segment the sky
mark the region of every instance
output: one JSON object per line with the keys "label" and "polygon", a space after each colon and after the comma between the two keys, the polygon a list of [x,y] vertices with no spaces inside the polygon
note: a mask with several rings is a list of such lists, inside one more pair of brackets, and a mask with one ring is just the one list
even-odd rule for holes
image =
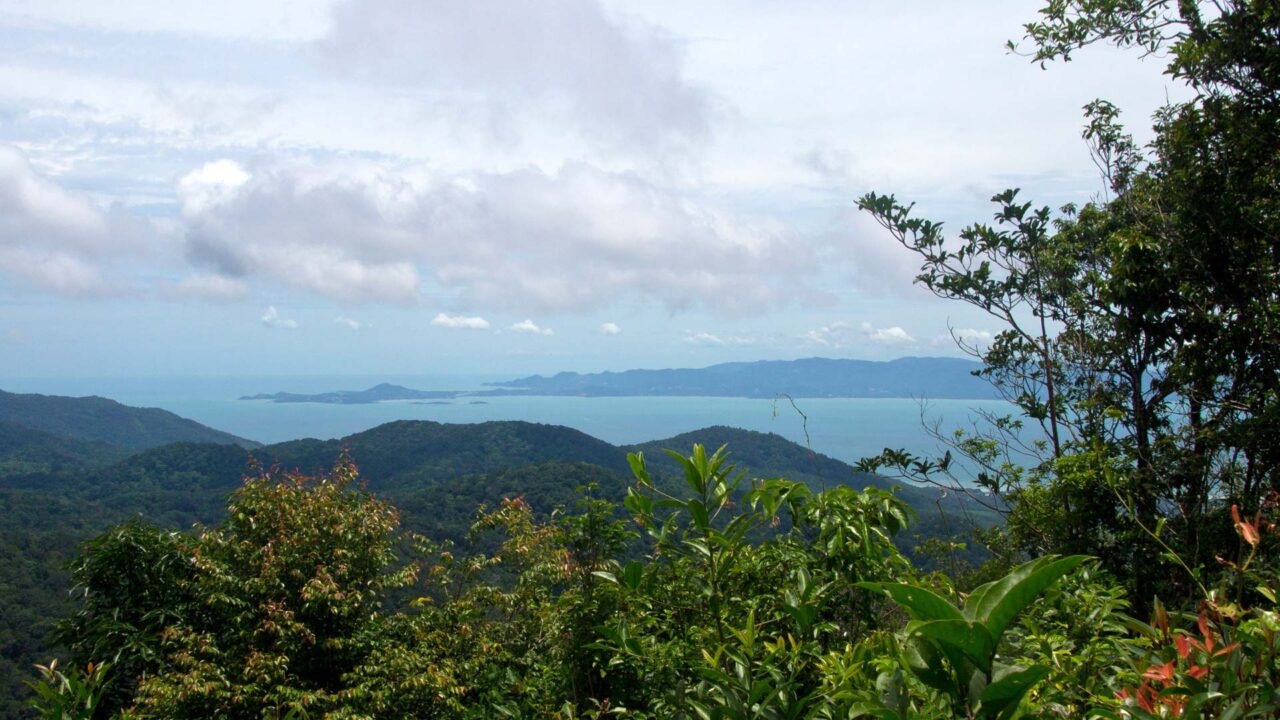
{"label": "sky", "polygon": [[1098,47],[1045,69],[1005,49],[1041,4],[1027,0],[865,2],[861,0],[218,0],[0,0],[0,376],[515,374],[701,366],[733,360],[957,354],[951,333],[980,343],[1000,329],[990,319],[913,285],[918,263],[854,205],[863,192],[893,193],[951,230],[992,217],[991,195],[1013,186],[1037,206],[1089,201],[1102,187],[1081,135],[1083,105],[1100,96],[1116,103],[1141,141],[1153,111],[1183,90],[1162,74],[1163,62]]}

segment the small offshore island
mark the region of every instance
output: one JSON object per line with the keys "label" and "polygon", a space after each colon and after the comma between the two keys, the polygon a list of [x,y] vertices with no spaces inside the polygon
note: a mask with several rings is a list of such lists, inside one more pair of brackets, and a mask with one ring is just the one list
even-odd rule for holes
{"label": "small offshore island", "polygon": [[998,397],[989,383],[974,375],[981,364],[960,358],[928,357],[906,357],[889,361],[813,358],[784,361],[731,362],[697,369],[634,370],[584,374],[566,371],[549,377],[537,375],[491,384],[490,390],[421,390],[385,383],[363,390],[351,390],[309,394],[283,392],[242,396],[240,400],[265,400],[278,403],[362,404],[409,400],[442,402],[455,399],[509,396],[567,396],[592,397],[675,396],[770,398],[786,395],[796,398],[892,398],[925,397],[935,399],[990,399]]}

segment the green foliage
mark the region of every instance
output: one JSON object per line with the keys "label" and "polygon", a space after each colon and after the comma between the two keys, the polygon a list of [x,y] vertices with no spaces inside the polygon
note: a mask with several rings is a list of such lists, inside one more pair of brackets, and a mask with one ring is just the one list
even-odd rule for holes
{"label": "green foliage", "polygon": [[[1271,3],[1236,0],[1218,3],[1114,0],[1049,0],[1037,21],[1026,26],[1031,56],[1040,63],[1065,58],[1093,43],[1110,43],[1168,57],[1167,74],[1190,84],[1196,96],[1159,112],[1151,145],[1139,148],[1119,122],[1120,110],[1102,99],[1087,105],[1084,137],[1106,181],[1106,195],[1082,207],[1035,208],[1011,190],[996,194],[995,223],[969,225],[954,239],[945,238],[941,225],[913,216],[913,206],[871,192],[859,204],[922,262],[918,281],[943,298],[964,302],[992,315],[1004,328],[989,348],[967,348],[984,362],[983,374],[1021,411],[1018,417],[995,418],[979,436],[957,438],[952,446],[982,467],[981,486],[1000,495],[1010,513],[1008,538],[1021,553],[1084,552],[1095,555],[1118,577],[1128,578],[1135,601],[1145,606],[1156,595],[1190,601],[1213,568],[1216,538],[1202,534],[1231,501],[1255,508],[1280,485],[1280,461],[1274,430],[1280,408],[1280,264],[1280,194],[1276,191],[1280,170],[1280,14]],[[947,476],[943,464],[885,455],[880,465],[934,483]],[[1163,544],[1178,547],[1186,562],[1173,562]]]}
{"label": "green foliage", "polygon": [[[356,467],[343,455],[331,474],[317,478],[275,471],[248,480],[234,498],[223,526],[202,531],[182,558],[190,576],[177,582],[182,591],[174,604],[147,611],[143,621],[163,623],[159,638],[163,661],[151,673],[140,676],[133,712],[139,716],[184,717],[259,717],[264,708],[322,713],[334,707],[344,676],[370,652],[363,634],[375,621],[382,592],[409,579],[403,574],[390,574],[392,534],[398,523],[394,510],[354,487]],[[93,553],[114,550],[115,544],[107,540],[92,548],[82,567],[111,561]],[[149,625],[144,624],[134,645],[150,647]]]}
{"label": "green foliage", "polygon": [[196,601],[189,579],[194,543],[189,536],[148,525],[135,520],[122,524],[86,544],[71,571],[81,608],[75,615],[59,624],[53,638],[70,649],[75,664],[109,663],[114,670],[102,686],[102,708],[105,715],[128,706],[137,689],[137,680],[167,669],[162,636],[167,628],[184,621]]}
{"label": "green foliage", "polygon": [[959,595],[945,575],[921,575],[892,543],[912,518],[908,507],[888,491],[839,487],[818,493],[788,479],[754,479],[730,466],[725,448],[711,454],[696,444],[689,455],[673,456],[683,472],[684,492],[677,496],[655,485],[643,455],[630,456],[636,483],[626,496],[628,519],[587,485],[575,509],[540,513],[519,496],[479,512],[463,544],[395,534],[396,511],[352,486],[356,469],[344,455],[332,474],[317,478],[278,472],[249,478],[234,496],[225,522],[191,537],[127,523],[88,545],[75,570],[83,609],[59,630],[81,657],[97,654],[114,658],[110,675],[49,677],[40,702],[100,703],[97,717],[256,717],[261,715],[348,718],[850,718],[1078,716],[1192,710],[1222,714],[1234,706],[1264,715],[1274,709],[1280,626],[1274,605],[1280,577],[1264,559],[1275,538],[1271,515],[1233,516],[1239,548],[1219,588],[1207,598],[1194,637],[1176,629],[1164,610],[1150,626],[1127,617],[1125,594],[1079,556],[1043,556]]}
{"label": "green foliage", "polygon": [[[738,492],[746,477],[728,464],[724,448],[710,455],[698,444],[689,456],[672,455],[684,472],[685,493],[678,496],[656,486],[642,454],[630,456],[638,483],[625,502],[654,545],[649,564],[628,564],[617,580],[626,614],[601,630],[603,646],[615,657],[610,663],[637,678],[636,688],[664,688],[663,692],[628,697],[623,705],[662,717],[811,717],[822,704],[820,664],[827,652],[883,622],[880,604],[851,585],[854,579],[896,579],[909,576],[912,568],[892,544],[892,535],[905,527],[911,512],[889,493],[871,488],[859,493],[843,487],[815,494],[802,484],[780,479],[753,480],[749,490]],[[791,530],[751,541],[759,530],[780,525],[785,514]]]}
{"label": "green foliage", "polygon": [[1274,540],[1275,524],[1258,513],[1250,520],[1242,518],[1233,506],[1233,521],[1239,541],[1238,561],[1223,561],[1227,571],[1195,612],[1170,612],[1158,604],[1151,624],[1131,622],[1136,638],[1127,648],[1135,679],[1118,690],[1106,716],[1147,718],[1166,717],[1276,717],[1280,712],[1280,608],[1275,601],[1280,590],[1280,572],[1273,563],[1255,564],[1265,540]]}
{"label": "green foliage", "polygon": [[1042,664],[1052,670],[1045,682],[1035,688],[1035,700],[1040,707],[1058,716],[1071,717],[1084,715],[1089,709],[1111,703],[1117,688],[1136,679],[1127,658],[1141,647],[1141,641],[1132,637],[1130,632],[1133,622],[1125,613],[1129,608],[1123,589],[1108,581],[1105,574],[1087,564],[1047,590],[1038,601],[1024,612],[1018,623],[1007,630],[1003,655],[1011,665]]}
{"label": "green foliage", "polygon": [[208,427],[161,409],[129,407],[102,397],[86,397],[80,398],[10,393],[0,390],[0,424],[14,425],[71,440],[66,444],[73,447],[96,446],[100,452],[108,444],[136,451],[176,442],[198,442],[236,444],[245,447],[255,447],[259,444]]}
{"label": "green foliage", "polygon": [[117,462],[129,455],[129,451],[121,447],[102,442],[87,441],[46,433],[11,422],[0,420],[0,478],[10,478],[43,473],[81,471]]}
{"label": "green foliage", "polygon": [[[953,712],[968,717],[995,718],[1011,717],[1028,691],[1052,671],[1047,665],[1032,665],[1026,668],[996,664],[997,649],[1010,622],[1051,585],[1086,559],[1082,556],[1061,557],[1046,556],[1017,567],[1002,578],[975,588],[960,607],[935,593],[913,584],[859,583],[867,589],[883,593],[906,610],[911,620],[904,630],[900,645],[905,668],[925,685],[947,695]],[[896,703],[884,706],[884,717],[903,717],[911,702],[899,688],[890,693]],[[886,685],[902,684],[900,671],[887,676]]]}
{"label": "green foliage", "polygon": [[89,663],[83,669],[73,668],[68,674],[59,670],[55,659],[47,665],[36,665],[40,680],[30,684],[35,694],[30,704],[41,720],[92,720],[96,715],[109,674],[110,666],[104,663],[97,664]]}
{"label": "green foliage", "polygon": [[[77,669],[40,666],[33,707],[48,717],[629,718],[1277,717],[1280,713],[1279,445],[1274,431],[1280,418],[1280,192],[1280,14],[1270,3],[1227,0],[1206,17],[1199,2],[1048,0],[1040,21],[1026,26],[1038,62],[1062,58],[1097,41],[1168,54],[1170,75],[1188,80],[1197,96],[1159,113],[1151,146],[1139,148],[1105,100],[1089,104],[1084,136],[1104,173],[1107,195],[1082,207],[1035,208],[1012,190],[995,195],[995,221],[964,228],[954,240],[891,196],[868,194],[859,203],[923,263],[918,281],[939,295],[988,311],[1004,328],[990,348],[974,348],[987,378],[1020,412],[947,437],[952,450],[933,460],[890,449],[861,469],[946,485],[961,455],[979,467],[978,488],[952,486],[1006,526],[982,531],[995,560],[962,573],[952,532],[928,546],[951,560],[953,577],[919,571],[895,544],[925,500],[944,506],[940,495],[888,491],[883,476],[856,492],[845,467],[767,437],[744,442],[747,473],[691,436],[692,453],[630,453],[561,428],[495,422],[471,429],[399,422],[347,439],[368,463],[377,491],[403,500],[419,534],[399,533],[397,511],[357,486],[356,470],[338,442],[298,441],[266,450],[294,467],[313,468],[340,456],[332,474],[256,473],[235,493],[225,516],[210,508],[245,461],[243,452],[193,444],[159,448],[73,482],[46,470],[64,459],[89,469],[99,446],[60,446],[40,437],[11,437],[0,510],[22,523],[3,525],[4,663],[40,650],[31,638],[58,603],[35,591],[62,583],[52,560],[82,537],[141,508],[165,521],[220,523],[187,535],[129,522],[88,543],[72,570],[79,609],[57,629]],[[629,468],[636,482],[624,492],[618,474]],[[458,516],[482,505],[466,532]],[[722,445],[727,429],[703,431]],[[63,480],[56,497],[40,486]]]}

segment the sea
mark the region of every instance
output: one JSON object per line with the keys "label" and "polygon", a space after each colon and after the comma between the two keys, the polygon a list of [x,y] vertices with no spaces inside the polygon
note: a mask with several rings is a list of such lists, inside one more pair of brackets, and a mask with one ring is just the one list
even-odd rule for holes
{"label": "sea", "polygon": [[712,397],[592,397],[534,396],[459,398],[444,404],[404,401],[357,405],[294,403],[241,400],[240,396],[278,392],[315,393],[340,390],[361,390],[383,382],[424,390],[477,390],[510,377],[459,375],[373,376],[88,377],[3,378],[0,388],[10,392],[79,396],[97,395],[135,406],[160,408],[242,437],[268,444],[298,438],[338,438],[396,420],[427,420],[445,423],[476,423],[494,420],[517,420],[568,426],[618,446],[663,439],[708,426],[725,425],[778,435],[849,464],[892,447],[921,455],[937,455],[945,449],[936,436],[974,427],[983,414],[1008,414],[1014,407],[996,400],[936,400],[909,398],[787,398],[759,399]]}

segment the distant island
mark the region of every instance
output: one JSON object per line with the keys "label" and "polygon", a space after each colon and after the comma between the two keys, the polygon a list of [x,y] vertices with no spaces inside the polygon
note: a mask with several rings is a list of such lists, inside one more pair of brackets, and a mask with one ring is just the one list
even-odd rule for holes
{"label": "distant island", "polygon": [[387,401],[416,400],[434,400],[439,401],[448,400],[458,397],[461,393],[450,391],[417,390],[388,383],[382,383],[365,390],[353,391],[334,391],[316,394],[300,394],[284,392],[246,396],[241,396],[240,400],[267,400],[280,403],[366,404]]}
{"label": "distant island", "polygon": [[731,362],[695,369],[634,370],[584,374],[566,371],[549,377],[538,375],[485,385],[493,389],[464,391],[420,390],[384,383],[365,390],[336,391],[316,394],[278,393],[243,396],[241,400],[263,400],[280,403],[362,404],[401,400],[441,400],[507,396],[574,396],[585,397],[686,396],[768,398],[786,395],[797,398],[876,398],[993,399],[997,397],[990,384],[974,375],[981,364],[960,358],[908,357],[889,361],[813,358],[785,361]]}

